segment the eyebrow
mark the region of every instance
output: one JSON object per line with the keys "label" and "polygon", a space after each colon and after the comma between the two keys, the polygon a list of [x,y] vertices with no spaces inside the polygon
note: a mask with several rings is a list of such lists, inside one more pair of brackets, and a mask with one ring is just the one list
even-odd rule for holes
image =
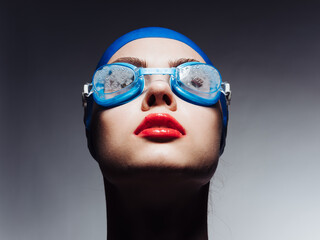
{"label": "eyebrow", "polygon": [[[145,60],[134,57],[121,57],[110,63],[110,64],[114,63],[123,62],[131,64],[137,67],[140,67],[147,68],[147,63]],[[198,60],[190,58],[182,58],[172,61],[171,59],[169,62],[169,66],[172,67],[176,67],[184,63],[189,62],[199,62]]]}
{"label": "eyebrow", "polygon": [[122,62],[131,64],[137,67],[141,67],[146,68],[147,66],[146,61],[135,57],[122,57],[120,58],[119,58],[112,62],[110,63],[115,63]]}
{"label": "eyebrow", "polygon": [[169,63],[170,67],[176,67],[184,63],[189,62],[199,62],[198,60],[190,58],[182,58],[178,59],[174,61],[169,61]]}

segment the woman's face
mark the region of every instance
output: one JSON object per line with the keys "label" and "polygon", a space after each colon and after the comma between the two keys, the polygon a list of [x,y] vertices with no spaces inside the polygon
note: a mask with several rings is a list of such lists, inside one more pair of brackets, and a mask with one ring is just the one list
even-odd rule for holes
{"label": "woman's face", "polygon": [[[203,107],[186,102],[178,97],[170,90],[169,77],[165,75],[152,75],[148,80],[146,89],[140,96],[125,104],[109,109],[104,109],[96,105],[93,115],[91,128],[92,144],[96,159],[99,163],[105,178],[114,183],[118,181],[126,181],[126,176],[132,176],[136,172],[151,172],[155,170],[164,174],[177,172],[197,182],[206,183],[210,180],[216,168],[218,160],[222,125],[221,118],[221,112],[219,103],[212,107]],[[201,56],[187,45],[175,40],[160,38],[145,38],[132,41],[124,46],[115,53],[108,63],[117,62],[128,62],[139,67],[158,68],[168,68],[187,61],[195,61],[204,62]],[[137,128],[147,116],[154,118],[158,114],[168,114],[178,121],[185,131],[179,130],[178,136],[165,135],[161,137],[150,135],[138,134]],[[155,121],[154,126],[149,127],[171,128],[164,121],[160,123]]]}

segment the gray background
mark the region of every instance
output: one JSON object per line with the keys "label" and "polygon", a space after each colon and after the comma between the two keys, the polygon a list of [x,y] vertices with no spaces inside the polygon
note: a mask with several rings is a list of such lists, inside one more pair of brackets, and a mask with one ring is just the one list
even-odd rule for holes
{"label": "gray background", "polygon": [[96,64],[107,46],[118,37],[131,30],[146,26],[160,26],[172,28],[190,37],[205,51],[222,74],[223,80],[230,82],[233,90],[229,130],[226,149],[212,183],[210,202],[209,227],[211,239],[220,240],[302,240],[320,239],[320,193],[319,106],[320,4],[308,1],[247,3],[242,1],[221,3],[212,1],[210,5],[200,2],[171,3],[131,2],[110,3],[102,1],[88,4],[80,3],[4,3],[0,10],[1,43],[0,48],[1,71],[0,166],[0,240],[106,239],[103,181],[98,166],[87,151],[82,118],[81,93],[83,84],[90,80]]}

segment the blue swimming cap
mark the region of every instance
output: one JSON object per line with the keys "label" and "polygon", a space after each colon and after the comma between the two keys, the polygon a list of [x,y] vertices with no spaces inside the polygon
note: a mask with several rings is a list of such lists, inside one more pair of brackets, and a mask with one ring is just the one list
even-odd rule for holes
{"label": "blue swimming cap", "polygon": [[160,38],[166,38],[176,40],[184,43],[189,46],[197,52],[204,60],[208,64],[212,65],[211,61],[203,51],[191,40],[185,36],[177,32],[170,29],[159,27],[148,27],[134,30],[122,36],[112,43],[103,55],[98,64],[97,67],[98,68],[106,64],[115,53],[122,47],[126,44],[134,40],[145,38],[153,38],[151,37]]}

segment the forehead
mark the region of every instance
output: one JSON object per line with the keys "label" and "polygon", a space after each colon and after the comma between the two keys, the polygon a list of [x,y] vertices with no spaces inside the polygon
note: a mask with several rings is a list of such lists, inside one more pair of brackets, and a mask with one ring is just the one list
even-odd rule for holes
{"label": "forehead", "polygon": [[134,57],[142,59],[146,61],[150,65],[156,65],[159,67],[162,65],[166,65],[169,61],[173,61],[177,59],[184,58],[192,58],[204,63],[203,58],[194,50],[189,46],[179,41],[171,39],[161,38],[145,38],[132,41],[128,43],[119,49],[110,59],[108,63],[112,62],[119,58],[126,57]]}

